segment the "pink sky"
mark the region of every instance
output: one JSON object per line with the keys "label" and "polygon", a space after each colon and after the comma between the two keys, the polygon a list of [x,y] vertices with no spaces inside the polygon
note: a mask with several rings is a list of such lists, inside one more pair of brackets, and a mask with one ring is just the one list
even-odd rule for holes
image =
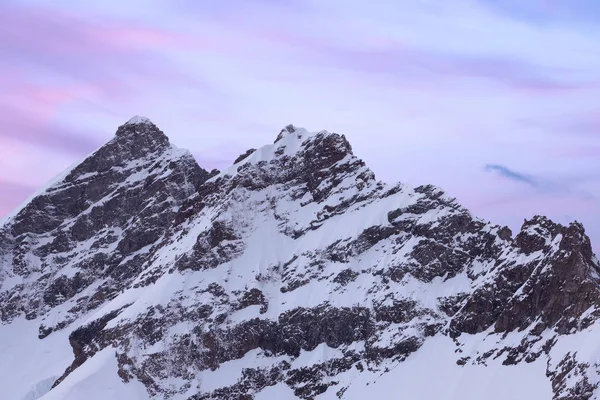
{"label": "pink sky", "polygon": [[190,149],[204,168],[223,168],[248,148],[270,143],[282,127],[290,123],[312,130],[326,129],[346,134],[356,153],[386,182],[402,181],[414,185],[432,183],[442,187],[478,215],[517,230],[523,220],[540,212],[562,223],[575,219],[582,221],[595,242],[600,243],[600,51],[600,5],[594,0],[575,0],[569,3],[535,0],[530,2],[478,0],[323,1],[226,0],[218,2],[182,0],[144,0],[88,2],[69,0],[6,0],[0,6],[0,216],[7,213],[54,176],[108,140],[119,125],[136,113],[150,117],[178,146]]}

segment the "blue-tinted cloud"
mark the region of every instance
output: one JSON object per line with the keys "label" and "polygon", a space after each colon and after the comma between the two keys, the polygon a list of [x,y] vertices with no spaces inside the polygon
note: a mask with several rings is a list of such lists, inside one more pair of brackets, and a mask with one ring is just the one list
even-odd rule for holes
{"label": "blue-tinted cloud", "polygon": [[568,195],[587,200],[593,200],[597,198],[590,191],[580,188],[582,183],[597,182],[600,178],[600,174],[588,174],[572,176],[566,176],[560,177],[556,176],[549,179],[543,177],[535,176],[515,171],[505,166],[496,164],[489,164],[484,167],[484,171],[495,173],[500,176],[509,180],[526,185],[536,190],[538,193],[548,195]]}
{"label": "blue-tinted cloud", "polygon": [[495,164],[487,164],[484,169],[487,171],[496,173],[501,176],[510,180],[526,184],[532,187],[539,187],[540,185],[537,179],[531,176],[514,171],[504,166]]}

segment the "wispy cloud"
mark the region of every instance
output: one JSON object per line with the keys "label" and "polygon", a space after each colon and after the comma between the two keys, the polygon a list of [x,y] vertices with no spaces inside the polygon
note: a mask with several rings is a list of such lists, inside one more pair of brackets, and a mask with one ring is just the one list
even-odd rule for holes
{"label": "wispy cloud", "polygon": [[501,176],[510,180],[525,184],[532,187],[540,187],[540,184],[537,179],[529,175],[514,171],[505,166],[494,164],[489,164],[484,167],[484,169],[489,172],[493,172]]}
{"label": "wispy cloud", "polygon": [[541,194],[551,194],[569,195],[587,200],[597,199],[590,191],[580,188],[582,183],[596,182],[600,179],[600,175],[595,173],[581,174],[561,177],[557,176],[549,179],[540,176],[536,176],[515,171],[505,166],[496,164],[489,164],[484,167],[485,171],[497,174],[503,178],[519,183],[524,184],[534,189]]}
{"label": "wispy cloud", "polygon": [[[194,2],[185,1],[187,13],[197,18],[205,18],[208,14],[215,21],[232,26],[232,31],[247,38],[249,46],[261,49],[269,45],[270,52],[263,51],[259,54],[272,58],[280,54],[302,66],[313,68],[336,68],[361,74],[360,78],[367,82],[387,77],[384,84],[407,87],[425,87],[464,80],[482,79],[525,94],[561,94],[572,91],[585,91],[599,87],[596,79],[579,76],[575,73],[579,67],[576,63],[569,68],[565,65],[545,65],[547,60],[538,60],[519,51],[505,51],[508,39],[495,37],[496,44],[502,44],[503,50],[497,53],[476,47],[482,43],[476,36],[483,34],[487,36],[492,29],[511,29],[511,21],[505,18],[491,18],[485,8],[469,18],[479,17],[490,20],[492,25],[488,27],[480,23],[466,25],[471,31],[456,23],[461,20],[441,6],[438,13],[425,13],[409,1],[402,1],[389,12],[410,16],[416,21],[422,20],[424,28],[413,27],[414,21],[403,28],[386,27],[387,35],[377,33],[385,28],[366,30],[367,17],[343,13],[336,15],[336,30],[329,29],[329,8],[309,2],[300,2],[294,7],[265,7],[270,1],[249,2],[229,1],[217,7],[193,6]],[[456,41],[446,48],[424,44],[414,38],[443,43],[448,40],[447,35],[439,36],[447,31],[452,31],[468,37],[471,47]],[[534,29],[524,29],[524,42],[549,40]],[[295,28],[301,21],[315,28],[306,30]],[[298,24],[281,23],[291,18],[298,20]],[[390,4],[386,2],[386,7],[373,7],[381,12]],[[350,9],[357,8],[357,3],[351,3]],[[439,29],[426,29],[436,25]],[[274,22],[265,23],[268,18]]]}

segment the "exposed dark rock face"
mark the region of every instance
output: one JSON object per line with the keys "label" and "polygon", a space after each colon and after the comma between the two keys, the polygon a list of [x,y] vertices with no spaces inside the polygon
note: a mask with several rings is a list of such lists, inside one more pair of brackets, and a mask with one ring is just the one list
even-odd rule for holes
{"label": "exposed dark rock face", "polygon": [[480,287],[467,301],[459,314],[451,321],[455,330],[470,333],[482,332],[493,325],[496,332],[508,332],[516,330],[523,330],[537,321],[543,327],[554,327],[558,333],[565,334],[589,326],[598,316],[596,311],[583,320],[579,319],[586,311],[597,307],[600,296],[600,285],[598,265],[592,252],[590,243],[580,224],[574,223],[567,227],[555,224],[543,217],[537,217],[530,221],[526,221],[521,232],[515,239],[516,247],[526,255],[540,254],[529,262],[516,265],[509,261],[499,265],[499,270],[493,282]]}
{"label": "exposed dark rock face", "polygon": [[98,337],[105,334],[104,329],[107,323],[118,315],[121,310],[116,310],[106,314],[99,319],[92,322],[73,331],[69,336],[69,341],[73,350],[74,356],[75,359],[71,365],[59,379],[54,383],[54,387],[58,385],[73,371],[81,365],[98,351],[97,342]]}
{"label": "exposed dark rock face", "polygon": [[[559,363],[556,371],[548,371],[547,375],[551,378],[553,392],[557,395],[553,398],[561,400],[585,400],[594,398],[594,394],[598,388],[599,384],[590,382],[590,364],[578,362],[576,357],[572,354],[568,353],[564,357]],[[575,383],[566,381],[573,380],[575,377]]]}
{"label": "exposed dark rock face", "polygon": [[253,148],[248,150],[247,151],[239,156],[235,159],[234,164],[236,164],[242,161],[256,151],[257,150]]}
{"label": "exposed dark rock face", "polygon": [[[56,181],[0,227],[0,319],[5,326],[22,317],[35,324],[38,341],[63,335],[73,349],[73,360],[53,386],[60,387],[71,374],[102,351],[115,351],[118,377],[125,382],[140,381],[155,399],[253,399],[260,391],[284,384],[296,398],[311,399],[328,392],[342,399],[352,390],[351,380],[361,374],[379,376],[389,372],[431,340],[445,339],[454,350],[453,366],[498,364],[508,365],[543,362],[556,399],[587,399],[599,395],[596,375],[600,367],[580,352],[564,353],[561,340],[588,332],[599,318],[600,267],[581,224],[562,226],[540,216],[527,221],[514,239],[511,230],[477,219],[441,190],[429,184],[412,189],[404,185],[389,186],[376,180],[343,135],[323,131],[314,133],[289,125],[282,130],[273,144],[242,154],[228,170],[209,173],[199,167],[190,154],[171,145],[167,137],[151,122],[139,118],[118,128],[115,138]],[[232,381],[216,386],[205,383],[218,371],[228,371]],[[478,339],[482,347],[466,354],[465,342]]]}

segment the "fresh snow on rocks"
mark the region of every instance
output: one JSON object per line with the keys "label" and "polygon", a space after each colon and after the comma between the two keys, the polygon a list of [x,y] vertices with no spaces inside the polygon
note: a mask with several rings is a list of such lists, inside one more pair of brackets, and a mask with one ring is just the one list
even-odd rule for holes
{"label": "fresh snow on rocks", "polygon": [[136,115],[128,120],[125,125],[147,124],[153,124],[151,120],[149,118],[142,116]]}

